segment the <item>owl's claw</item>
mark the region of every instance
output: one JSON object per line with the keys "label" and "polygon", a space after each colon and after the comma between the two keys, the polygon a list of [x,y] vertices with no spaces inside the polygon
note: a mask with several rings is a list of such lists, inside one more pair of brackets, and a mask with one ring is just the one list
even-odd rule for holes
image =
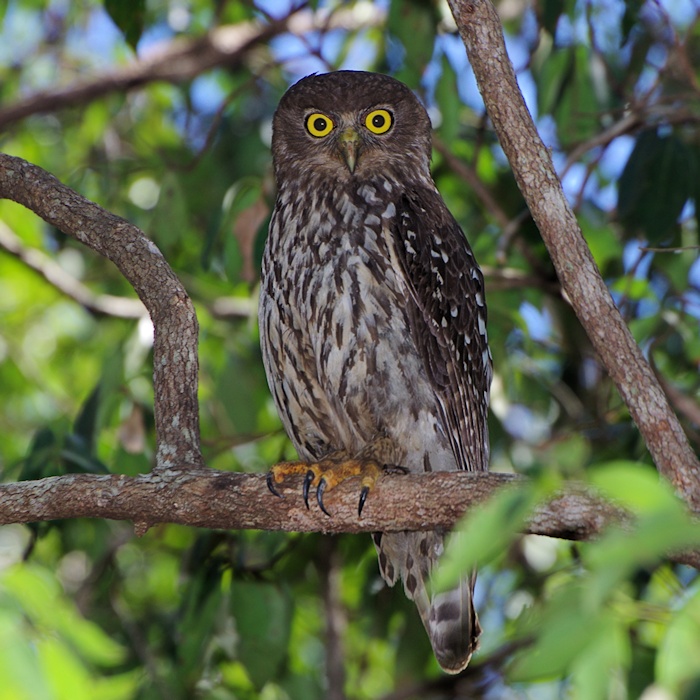
{"label": "owl's claw", "polygon": [[358,507],[358,517],[360,517],[368,495],[370,489],[370,485],[364,485],[361,490]]}
{"label": "owl's claw", "polygon": [[266,481],[267,485],[272,494],[280,498],[284,498],[284,496],[275,488],[274,483],[274,476],[272,471],[267,473]]}
{"label": "owl's claw", "polygon": [[309,508],[309,494],[310,488],[315,478],[315,474],[313,470],[309,469],[306,474],[304,479],[302,492],[305,505],[308,511]]}
{"label": "owl's claw", "polygon": [[325,515],[332,517],[324,503],[324,495],[346,479],[358,476],[362,477],[362,485],[359,498],[357,514],[361,517],[369,492],[382,473],[407,473],[405,468],[382,464],[371,458],[356,458],[352,459],[329,458],[317,463],[289,462],[281,463],[272,467],[266,478],[267,486],[271,493],[280,498],[285,497],[276,489],[276,484],[282,483],[286,477],[294,475],[303,475],[302,495],[306,508],[310,509],[309,498],[312,487],[316,486],[316,500],[319,507]]}
{"label": "owl's claw", "polygon": [[316,496],[317,502],[320,508],[327,516],[331,517],[331,515],[325,507],[323,501],[323,495],[325,491],[327,483],[325,478],[321,478],[317,487]]}

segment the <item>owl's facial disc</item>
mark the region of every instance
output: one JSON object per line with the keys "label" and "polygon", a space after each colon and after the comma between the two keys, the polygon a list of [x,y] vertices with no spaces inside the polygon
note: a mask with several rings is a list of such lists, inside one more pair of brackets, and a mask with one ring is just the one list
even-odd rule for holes
{"label": "owl's facial disc", "polygon": [[350,127],[344,130],[340,135],[337,142],[338,148],[350,172],[353,173],[359,153],[360,141],[360,136],[354,128]]}

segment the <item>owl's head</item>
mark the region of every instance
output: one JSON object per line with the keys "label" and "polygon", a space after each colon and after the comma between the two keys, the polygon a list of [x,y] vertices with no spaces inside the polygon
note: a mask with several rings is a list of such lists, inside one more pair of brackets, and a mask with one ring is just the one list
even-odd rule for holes
{"label": "owl's head", "polygon": [[355,71],[340,71],[319,75],[307,76],[291,87],[283,97],[274,116],[272,148],[276,176],[280,186],[286,178],[309,174],[344,181],[382,175],[399,179],[428,177],[431,151],[431,128],[427,113],[410,89],[402,83],[386,75]]}

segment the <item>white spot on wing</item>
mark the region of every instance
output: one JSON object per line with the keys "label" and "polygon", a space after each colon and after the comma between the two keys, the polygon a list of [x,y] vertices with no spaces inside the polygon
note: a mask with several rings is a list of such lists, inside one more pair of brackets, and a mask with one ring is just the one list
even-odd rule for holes
{"label": "white spot on wing", "polygon": [[[396,209],[394,203],[390,202],[382,214],[382,218],[390,218],[394,217],[396,213]],[[413,232],[408,232],[411,233]]]}

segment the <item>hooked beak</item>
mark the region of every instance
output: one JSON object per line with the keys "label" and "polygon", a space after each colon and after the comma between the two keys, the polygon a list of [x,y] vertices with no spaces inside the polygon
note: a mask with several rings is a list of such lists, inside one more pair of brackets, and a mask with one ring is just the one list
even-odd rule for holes
{"label": "hooked beak", "polygon": [[351,173],[353,173],[356,165],[357,158],[359,154],[360,140],[359,134],[352,128],[348,128],[340,134],[338,141],[338,147],[341,154]]}

